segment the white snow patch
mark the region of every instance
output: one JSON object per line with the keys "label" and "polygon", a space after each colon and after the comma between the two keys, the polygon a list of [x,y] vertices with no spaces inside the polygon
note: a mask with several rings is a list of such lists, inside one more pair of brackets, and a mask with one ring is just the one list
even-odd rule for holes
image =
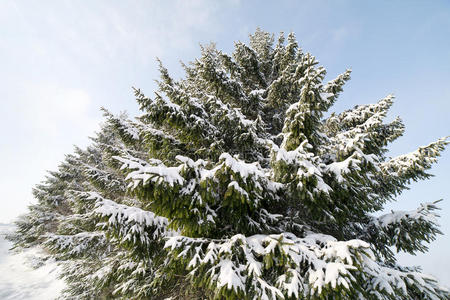
{"label": "white snow patch", "polygon": [[59,270],[55,262],[48,262],[44,265],[37,268],[33,268],[33,260],[36,261],[36,257],[43,256],[39,249],[33,249],[27,250],[21,253],[14,253],[8,250],[12,245],[10,242],[4,239],[4,235],[5,231],[14,230],[12,226],[6,230],[2,229],[0,232],[0,299],[5,300],[17,300],[24,299],[31,300],[54,299],[58,297],[65,286],[64,282],[57,278]]}

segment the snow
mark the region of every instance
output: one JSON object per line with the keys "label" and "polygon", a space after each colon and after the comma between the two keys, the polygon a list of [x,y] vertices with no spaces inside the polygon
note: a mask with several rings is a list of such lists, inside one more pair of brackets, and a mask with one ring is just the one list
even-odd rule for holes
{"label": "snow", "polygon": [[[228,153],[225,152],[220,155],[219,159],[221,162],[217,166],[210,170],[206,169],[200,169],[201,177],[202,181],[215,176],[216,172],[222,168],[225,167],[229,168],[232,172],[239,175],[244,181],[251,177],[257,189],[262,189],[261,183],[264,183],[264,187],[267,187],[270,191],[275,192],[280,189],[283,185],[274,181],[270,180],[264,169],[262,169],[258,162],[251,163],[247,163],[244,161],[232,156]],[[232,183],[232,187],[236,187],[238,192],[243,190],[239,186]],[[200,165],[198,162],[196,165]]]}
{"label": "snow", "polygon": [[155,215],[153,212],[144,210],[136,207],[132,207],[114,202],[114,201],[102,198],[101,196],[96,196],[100,199],[97,203],[94,212],[100,215],[108,218],[108,224],[114,226],[120,227],[120,233],[124,238],[124,240],[132,240],[136,243],[136,236],[139,237],[142,243],[150,243],[147,227],[155,227],[152,238],[155,239],[159,238],[166,233],[166,227],[168,226],[168,222],[167,218]]}
{"label": "snow", "polygon": [[134,126],[132,124],[128,119],[126,115],[124,114],[122,114],[116,118],[120,126],[120,130],[122,130],[125,132],[134,139],[137,140],[139,140],[139,130]]}
{"label": "snow", "polygon": [[168,99],[165,97],[158,97],[158,99],[160,99],[166,106],[171,108],[171,109],[175,111],[178,111],[182,108],[177,104],[173,103],[170,99]]}
{"label": "snow", "polygon": [[234,173],[238,173],[244,179],[252,175],[258,177],[265,177],[265,174],[259,166],[258,162],[252,163],[247,163],[231,156],[230,154],[226,153],[222,153],[219,158],[219,159],[224,161],[224,165],[225,165],[231,169]]}
{"label": "snow", "polygon": [[[352,255],[349,249],[368,248],[371,246],[368,243],[360,240],[336,241],[331,240],[327,242],[326,248],[322,251],[324,252],[324,257],[328,259],[337,258],[342,262],[351,265],[353,265]],[[374,259],[374,257],[371,258]]]}
{"label": "snow", "polygon": [[123,158],[125,157],[114,156],[113,158],[123,163],[121,170],[126,168],[135,171],[131,171],[127,176],[125,180],[132,179],[131,187],[136,188],[140,184],[145,185],[149,180],[156,183],[160,183],[164,182],[172,186],[176,184],[182,185],[184,182],[184,178],[180,176],[181,167],[169,167],[165,166],[162,162],[158,160],[153,160],[150,164],[146,162],[130,156]]}
{"label": "snow", "polygon": [[110,222],[116,223],[130,222],[134,222],[148,226],[166,226],[168,222],[167,218],[157,216],[152,212],[143,210],[136,207],[131,207],[126,205],[118,204],[112,200],[103,199],[97,206],[97,207],[94,211],[99,214],[110,218]]}
{"label": "snow", "polygon": [[437,219],[436,219],[439,215],[431,211],[436,209],[436,204],[438,201],[432,202],[425,203],[415,210],[407,211],[392,211],[392,212],[373,219],[373,222],[378,225],[385,228],[391,225],[398,224],[404,221],[409,222],[422,220],[420,221],[428,222],[433,224],[437,224]]}
{"label": "snow", "polygon": [[287,115],[293,111],[298,109],[300,104],[299,100],[298,102],[295,102],[288,107],[285,113]]}
{"label": "snow", "polygon": [[233,109],[236,115],[239,119],[241,123],[245,126],[251,126],[253,123],[253,121],[249,120],[241,113],[240,109],[235,108]]}
{"label": "snow", "polygon": [[[167,251],[182,250],[182,258],[192,257],[189,263],[190,276],[209,276],[212,282],[217,281],[217,286],[237,291],[249,283],[254,286],[256,294],[267,300],[266,290],[282,298],[283,291],[297,297],[304,288],[304,284],[310,284],[313,288],[313,292],[320,294],[325,286],[329,285],[334,288],[340,286],[346,289],[350,288],[350,282],[355,279],[351,273],[358,270],[354,265],[356,261],[366,260],[376,266],[369,244],[360,240],[338,241],[332,236],[312,233],[303,238],[298,238],[293,233],[287,233],[269,235],[259,234],[247,237],[241,234],[235,235],[227,239],[215,240],[177,236],[169,238],[165,245]],[[276,283],[269,282],[261,276],[263,269],[278,264],[276,256],[278,252],[283,253],[284,265],[293,266],[278,277]],[[200,265],[204,266],[207,261],[211,267],[205,274],[198,274],[197,270]],[[297,268],[306,264],[311,266],[304,274]],[[243,254],[238,261],[231,260],[237,251]],[[202,250],[207,245],[205,254]]]}
{"label": "snow", "polygon": [[351,167],[356,170],[360,170],[359,166],[357,165],[362,162],[361,161],[354,158],[354,154],[346,159],[340,162],[334,162],[328,165],[327,164],[326,170],[334,174],[336,179],[339,183],[343,182],[345,180],[343,176],[351,171]]}
{"label": "snow", "polygon": [[361,124],[377,113],[381,113],[381,115],[385,114],[390,107],[393,103],[394,96],[390,94],[384,98],[379,101],[378,103],[365,105],[361,105],[357,106],[351,110],[348,110],[334,117],[341,123],[341,126],[350,126],[352,123]]}
{"label": "snow", "polygon": [[94,232],[81,232],[77,234],[71,235],[48,235],[47,241],[44,243],[52,249],[57,248],[57,249],[66,251],[70,255],[76,255],[85,253],[85,251],[92,247],[92,243],[99,244],[105,244],[106,240],[104,232],[98,231]]}
{"label": "snow", "polygon": [[320,98],[324,101],[329,101],[329,99],[335,96],[335,94],[326,92],[322,92],[324,93],[320,93]]}
{"label": "snow", "polygon": [[[286,151],[283,147],[279,147],[273,143],[272,147],[272,151],[274,159],[274,162],[283,161],[288,164],[291,164],[297,166],[297,171],[296,173],[299,178],[307,177],[315,177],[316,181],[316,185],[313,191],[316,193],[323,193],[328,194],[333,190],[323,179],[323,172],[326,171],[325,166],[319,157],[314,155],[315,154],[306,150],[312,146],[305,140],[295,149],[291,151]],[[303,187],[301,181],[299,181],[299,188]]]}
{"label": "snow", "polygon": [[141,126],[144,133],[170,140],[177,143],[180,143],[180,141],[171,135],[161,130],[154,128],[152,125],[141,123],[138,124]]}
{"label": "snow", "polygon": [[239,184],[235,181],[233,181],[229,183],[228,187],[231,187],[240,194],[244,196],[247,200],[249,197],[249,196],[247,192],[239,186]]}
{"label": "snow", "polygon": [[199,167],[203,167],[207,165],[207,161],[200,159],[196,161],[194,161],[188,157],[179,155],[178,154],[175,158],[179,161],[185,164],[189,167],[197,168]]}
{"label": "snow", "polygon": [[59,270],[55,262],[49,262],[37,268],[33,268],[33,262],[37,261],[36,257],[42,257],[42,252],[37,249],[32,249],[19,253],[14,253],[8,250],[12,245],[10,242],[4,239],[4,234],[13,230],[14,226],[8,226],[0,225],[0,299],[5,300],[41,300],[54,299],[58,297],[65,286],[64,282],[57,278]]}
{"label": "snow", "polygon": [[383,171],[391,176],[397,177],[406,175],[414,169],[421,171],[423,171],[430,168],[432,164],[436,162],[441,150],[443,150],[444,145],[449,144],[448,137],[444,137],[435,142],[431,143],[427,146],[419,147],[417,150],[410,153],[398,156],[386,162],[382,163],[380,167]]}
{"label": "snow", "polygon": [[239,276],[241,270],[236,270],[235,266],[234,266],[232,261],[228,259],[220,261],[219,265],[220,269],[218,279],[218,287],[226,286],[230,290],[234,290],[236,291],[245,289],[243,280],[241,276]]}

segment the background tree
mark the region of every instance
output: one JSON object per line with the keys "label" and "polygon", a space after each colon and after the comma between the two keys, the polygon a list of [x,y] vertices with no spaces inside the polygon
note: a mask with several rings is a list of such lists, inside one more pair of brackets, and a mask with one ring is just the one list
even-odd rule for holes
{"label": "background tree", "polygon": [[12,238],[18,246],[42,245],[50,251],[50,255],[62,261],[69,286],[65,295],[81,298],[97,297],[140,298],[315,299],[448,299],[449,293],[431,277],[421,273],[419,269],[402,267],[396,264],[395,251],[405,251],[413,254],[427,249],[424,243],[432,241],[439,232],[436,221],[436,201],[424,204],[416,210],[395,212],[376,217],[386,203],[393,200],[410,182],[428,178],[428,171],[448,142],[444,138],[408,154],[386,159],[387,145],[403,134],[404,126],[399,118],[389,123],[383,122],[393,101],[391,94],[375,104],[359,106],[339,114],[326,115],[350,77],[350,69],[328,83],[323,83],[326,71],[311,54],[302,52],[293,34],[279,36],[275,44],[274,35],[258,30],[250,38],[249,45],[239,42],[231,56],[221,52],[213,44],[202,47],[201,57],[184,66],[186,77],[175,81],[161,63],[158,89],[153,98],[148,98],[137,88],[135,94],[143,115],[131,120],[124,115],[114,116],[105,110],[106,122],[88,150],[77,149],[46,182],[36,188],[37,204],[17,223],[19,230]]}

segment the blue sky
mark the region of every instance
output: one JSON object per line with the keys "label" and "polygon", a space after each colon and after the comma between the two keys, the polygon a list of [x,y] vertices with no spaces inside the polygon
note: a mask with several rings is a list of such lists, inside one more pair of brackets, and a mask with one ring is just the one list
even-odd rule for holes
{"label": "blue sky", "polygon": [[[100,106],[104,106],[114,112],[126,110],[132,114],[138,113],[130,87],[141,87],[149,96],[154,89],[157,66],[155,58],[159,57],[175,76],[182,76],[179,61],[190,61],[199,54],[199,44],[213,41],[226,52],[231,52],[234,40],[248,41],[248,35],[258,26],[269,32],[294,31],[301,47],[316,56],[332,78],[350,67],[353,71],[352,78],[333,110],[341,111],[357,104],[372,103],[393,92],[397,97],[390,118],[400,115],[406,124],[407,133],[390,147],[392,156],[412,151],[441,137],[450,135],[450,2],[446,1],[210,1],[4,1],[0,1],[0,95],[1,107],[0,130],[0,188],[2,192],[0,222],[8,222],[26,210],[26,205],[32,201],[31,188],[45,177],[46,170],[54,170],[66,153],[70,153],[74,145],[85,146],[101,120]],[[387,209],[415,209],[420,203],[444,198],[441,222],[444,234],[433,243],[428,254],[414,257],[402,255],[400,260],[407,264],[421,264],[427,272],[434,274],[450,286],[449,262],[450,239],[450,150],[446,150],[432,172],[436,176],[430,180],[414,184]]]}

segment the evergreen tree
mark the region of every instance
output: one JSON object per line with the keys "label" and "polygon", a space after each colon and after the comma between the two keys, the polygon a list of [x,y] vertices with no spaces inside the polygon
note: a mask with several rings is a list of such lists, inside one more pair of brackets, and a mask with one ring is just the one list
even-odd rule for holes
{"label": "evergreen tree", "polygon": [[393,102],[393,96],[388,96],[375,104],[357,106],[339,114],[326,115],[350,78],[350,69],[328,83],[324,83],[325,70],[311,54],[302,52],[293,33],[277,38],[258,29],[250,38],[249,45],[238,42],[232,55],[224,54],[212,44],[201,48],[201,57],[183,67],[187,76],[175,81],[161,63],[157,91],[151,99],[135,88],[135,93],[142,115],[132,120],[125,115],[114,116],[105,110],[106,122],[87,150],[76,149],[46,181],[35,189],[36,204],[17,222],[18,230],[11,238],[18,247],[42,246],[49,250],[49,255],[61,261],[68,286],[64,296],[72,298],[175,299],[449,299],[450,293],[430,276],[421,273],[420,269],[398,266],[394,253],[402,251],[412,254],[428,250],[424,243],[434,240],[439,231],[436,219],[437,201],[424,204],[415,211],[398,211],[375,217],[388,201],[393,201],[411,182],[428,178],[428,171],[448,142],[446,137],[410,153],[389,159],[385,156],[388,144],[403,135],[404,125],[399,118],[387,124],[384,120]]}

